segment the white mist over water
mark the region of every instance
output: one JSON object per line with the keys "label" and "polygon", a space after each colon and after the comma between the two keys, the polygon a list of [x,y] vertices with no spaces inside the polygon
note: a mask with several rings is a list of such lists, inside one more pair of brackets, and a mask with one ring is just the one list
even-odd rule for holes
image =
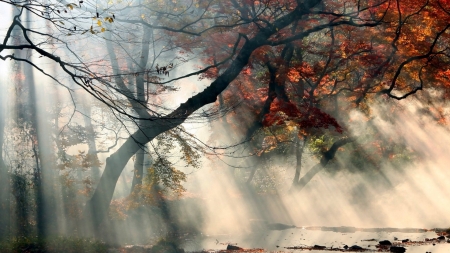
{"label": "white mist over water", "polygon": [[[224,163],[205,161],[201,170],[189,176],[187,184],[187,191],[203,199],[205,214],[203,230],[205,234],[237,234],[255,232],[254,221],[258,220],[302,226],[350,226],[362,228],[380,228],[384,227],[407,228],[433,228],[450,226],[450,217],[446,214],[450,207],[450,172],[448,168],[450,160],[448,145],[450,137],[447,127],[425,119],[421,119],[417,109],[420,105],[402,101],[403,110],[398,110],[390,117],[395,120],[389,123],[381,119],[380,115],[387,112],[380,107],[372,108],[375,117],[373,123],[385,137],[395,140],[404,140],[408,146],[419,154],[417,160],[403,168],[393,167],[387,160],[376,173],[353,172],[339,171],[332,174],[322,171],[300,192],[290,194],[286,190],[290,184],[295,170],[294,166],[287,167],[277,175],[285,180],[285,184],[279,186],[278,194],[255,195],[248,193],[246,189],[233,178],[233,169],[228,168]],[[302,169],[302,175],[318,162],[310,158]],[[349,129],[364,130],[364,121],[361,126]],[[335,159],[343,159],[338,152]]]}
{"label": "white mist over water", "polygon": [[[450,172],[448,168],[450,161],[448,144],[450,140],[448,126],[437,123],[421,113],[423,108],[419,102],[409,100],[399,102],[402,109],[388,112],[381,106],[373,106],[372,110],[374,118],[372,123],[386,138],[405,142],[407,147],[415,151],[417,155],[412,162],[403,167],[396,167],[388,161],[384,162],[376,173],[339,171],[335,173],[323,171],[317,174],[301,192],[289,193],[287,190],[291,183],[295,168],[291,165],[275,172],[286,183],[278,186],[278,192],[271,194],[260,194],[250,193],[243,183],[237,182],[232,168],[221,162],[205,160],[202,168],[189,176],[186,188],[191,197],[202,199],[201,206],[204,217],[202,232],[206,236],[194,245],[186,244],[187,250],[212,249],[217,250],[225,248],[227,243],[236,243],[243,248],[264,248],[270,250],[283,250],[283,247],[321,245],[339,247],[357,245],[374,249],[379,240],[407,239],[418,241],[436,237],[436,232],[416,233],[388,232],[359,232],[349,233],[314,230],[290,229],[279,231],[270,230],[263,226],[265,222],[280,223],[302,227],[322,226],[327,227],[384,228],[419,228],[426,229],[450,227],[450,218],[447,214],[450,207]],[[447,252],[449,246],[445,244],[429,245],[407,246],[408,252]],[[365,122],[356,120],[348,128],[360,134],[364,134]],[[303,164],[302,175],[319,161],[310,158]],[[383,120],[383,113],[391,113],[389,121]],[[335,159],[346,160],[338,151]],[[376,242],[365,242],[361,240],[376,238]],[[353,118],[364,118],[354,112]],[[196,134],[201,135],[200,129]]]}

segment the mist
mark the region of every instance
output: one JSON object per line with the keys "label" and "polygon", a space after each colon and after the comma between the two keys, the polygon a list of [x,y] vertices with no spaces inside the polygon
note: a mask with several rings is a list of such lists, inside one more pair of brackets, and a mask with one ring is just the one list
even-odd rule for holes
{"label": "mist", "polygon": [[[392,6],[382,2],[362,4],[356,0],[344,5],[338,1],[229,1],[118,1],[98,2],[87,0],[77,2],[25,3],[1,2],[0,31],[0,167],[0,252],[24,252],[29,244],[40,252],[132,252],[133,248],[148,252],[196,252],[228,250],[348,250],[373,250],[375,246],[381,250],[403,253],[405,247],[415,252],[442,242],[449,236],[450,176],[448,97],[449,29],[447,7],[432,3]],[[393,249],[382,246],[381,240],[391,240]],[[447,250],[441,244],[438,251]]]}

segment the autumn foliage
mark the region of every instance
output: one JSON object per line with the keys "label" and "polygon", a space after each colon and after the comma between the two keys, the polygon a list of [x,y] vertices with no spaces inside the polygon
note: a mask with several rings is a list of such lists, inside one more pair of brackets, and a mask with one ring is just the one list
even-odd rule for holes
{"label": "autumn foliage", "polygon": [[[264,127],[294,123],[303,135],[308,135],[308,129],[334,129],[338,133],[343,133],[343,126],[335,118],[346,119],[340,112],[355,108],[359,108],[367,113],[367,104],[375,97],[383,94],[396,99],[402,99],[426,87],[441,90],[444,98],[449,95],[449,55],[450,1],[437,0],[387,1],[323,1],[309,15],[280,30],[270,38],[270,45],[262,46],[254,51],[248,65],[230,88],[224,94],[225,99],[236,99],[236,94],[244,101],[251,119],[256,120],[264,103],[269,97],[270,71],[266,66],[269,61],[276,70],[275,84],[287,94],[288,100],[277,94],[261,121]],[[210,46],[204,48],[205,64],[214,64],[227,57],[234,49],[238,51],[243,42],[236,43],[240,34],[250,38],[259,30],[264,28],[279,16],[296,8],[297,1],[231,1],[220,5],[220,12],[228,13],[230,17],[239,17],[243,20],[249,20],[255,14],[258,18],[244,24],[221,29],[201,40]],[[223,70],[229,66],[225,63],[209,70],[203,74],[202,78],[214,79]],[[286,56],[287,47],[292,47],[291,57]],[[309,33],[307,37],[299,37],[300,33]]]}

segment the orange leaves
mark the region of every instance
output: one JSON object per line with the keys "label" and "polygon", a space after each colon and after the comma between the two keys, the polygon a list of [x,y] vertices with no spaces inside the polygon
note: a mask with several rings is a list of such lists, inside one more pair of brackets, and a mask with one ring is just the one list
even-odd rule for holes
{"label": "orange leaves", "polygon": [[251,74],[251,70],[248,66],[247,68],[245,68],[240,72],[244,75],[250,75]]}
{"label": "orange leaves", "polygon": [[429,115],[439,124],[442,125],[447,125],[447,119],[445,110],[441,107],[432,107],[428,108],[428,110]]}
{"label": "orange leaves", "polygon": [[262,143],[262,147],[266,152],[275,149],[277,146],[277,140],[275,136],[266,136],[263,141]]}
{"label": "orange leaves", "polygon": [[[289,26],[281,27],[275,34],[271,34],[264,46],[255,49],[245,68],[235,80],[239,85],[232,94],[224,93],[225,100],[237,95],[244,99],[247,107],[253,116],[258,115],[267,96],[267,90],[258,89],[274,82],[288,93],[284,96],[298,104],[281,103],[276,99],[270,108],[270,113],[264,117],[264,126],[282,125],[293,121],[301,128],[323,128],[334,127],[338,132],[342,130],[334,118],[325,112],[341,109],[332,107],[329,97],[339,94],[341,100],[360,106],[365,103],[364,98],[380,92],[394,84],[394,92],[400,94],[407,93],[423,84],[448,90],[446,94],[450,95],[449,59],[447,46],[450,42],[450,33],[442,32],[438,41],[436,37],[448,23],[450,16],[446,11],[450,10],[450,0],[430,0],[390,1],[368,0],[363,3],[359,1],[325,1],[320,12],[311,13]],[[278,16],[283,16],[296,6],[296,1],[270,1],[242,0],[237,2],[240,8],[225,2],[218,7],[223,12],[243,21],[252,16],[252,7],[265,7],[253,22],[235,26],[228,26],[225,30],[213,29],[197,40],[204,55],[203,63],[211,64],[228,57],[238,38],[242,38],[235,51],[240,52],[245,41],[252,40],[257,32],[270,27],[271,22]],[[318,29],[313,32],[306,37],[281,45],[277,43],[288,37],[307,31],[308,29]],[[225,65],[215,69],[211,69],[201,76],[212,79],[230,65]],[[291,58],[284,56],[289,55],[288,45],[294,47]],[[268,61],[276,72],[269,73],[267,69]],[[317,28],[329,24],[338,24],[342,25],[331,25],[325,29]],[[428,57],[416,57],[430,53]],[[313,100],[312,105],[305,105]]]}
{"label": "orange leaves", "polygon": [[449,86],[450,86],[450,68],[446,70],[442,70],[437,73],[436,77],[444,83],[444,85]]}
{"label": "orange leaves", "polygon": [[277,98],[272,104],[270,109],[270,113],[265,116],[263,122],[264,126],[280,125],[287,124],[292,125],[292,121],[297,125],[299,129],[323,128],[327,129],[332,126],[337,132],[342,133],[343,129],[332,116],[323,111],[316,107],[312,107],[308,104],[302,104],[300,108],[292,103],[280,102]]}

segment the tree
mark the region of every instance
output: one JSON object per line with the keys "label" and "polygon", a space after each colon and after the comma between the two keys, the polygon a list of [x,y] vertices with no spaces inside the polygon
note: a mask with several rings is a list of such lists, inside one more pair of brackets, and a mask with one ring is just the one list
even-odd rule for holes
{"label": "tree", "polygon": [[[441,15],[448,15],[443,2],[413,2],[410,7],[398,2],[379,2],[380,5],[369,7],[374,10],[380,7],[386,10],[377,15],[390,24],[372,22],[373,28],[360,29],[355,26],[340,26],[332,27],[325,33],[318,32],[304,40],[294,41],[290,44],[294,49],[294,58],[289,61],[284,57],[279,57],[277,61],[291,66],[286,75],[279,73],[280,79],[287,75],[288,81],[281,79],[276,87],[288,87],[290,98],[275,93],[274,88],[270,89],[270,85],[275,79],[274,68],[268,68],[271,77],[270,81],[254,77],[259,71],[256,65],[257,61],[253,60],[251,64],[252,71],[247,72],[253,76],[252,82],[259,81],[269,83],[269,90],[265,100],[254,94],[254,87],[246,87],[247,92],[242,99],[250,100],[249,104],[260,104],[256,110],[249,109],[250,113],[256,115],[249,133],[262,126],[269,127],[279,125],[298,126],[298,138],[302,139],[322,128],[332,126],[339,131],[343,131],[340,126],[345,124],[345,115],[337,112],[345,112],[352,108],[358,108],[370,114],[367,110],[369,104],[373,97],[381,93],[397,99],[402,99],[420,90],[423,83],[422,78],[416,78],[421,84],[416,87],[401,86],[407,91],[403,96],[391,94],[397,75],[410,75],[403,80],[414,80],[413,76],[421,76],[426,72],[418,69],[429,67],[428,63],[405,70],[403,67],[415,61],[415,56],[408,59],[409,53],[416,54],[421,50],[412,51],[400,50],[398,45],[399,35],[391,31],[404,32],[401,45],[411,48],[419,46],[410,44],[414,40],[408,40],[411,31],[418,31],[407,25],[407,20],[422,16],[416,20],[424,25],[428,34],[431,30],[426,21],[432,9]],[[426,47],[422,48],[422,52],[434,47],[432,40],[439,41],[440,34],[448,30],[448,23],[436,21],[432,22],[439,27],[430,38]],[[297,153],[297,167],[293,182],[299,182],[302,148],[298,139],[294,141],[300,149]],[[317,169],[322,166],[317,165],[302,182],[310,181],[310,175],[317,173]],[[388,83],[389,79],[393,80],[390,88],[384,89],[383,85]],[[329,160],[323,155],[321,162],[323,166]],[[272,52],[266,49],[261,55],[265,56]],[[416,56],[426,58],[434,54],[429,51],[430,55]],[[282,105],[291,102],[295,102],[293,106]],[[249,179],[253,177],[255,170],[251,171]],[[340,119],[339,125],[333,118]],[[326,14],[323,9],[317,13]],[[344,103],[335,103],[339,101],[348,100]],[[250,139],[251,135],[246,135],[245,139]],[[365,8],[359,5],[358,11]],[[324,151],[324,155],[333,148]],[[432,76],[427,80],[433,82]],[[407,59],[403,63],[400,59]],[[334,8],[340,5],[335,3]],[[442,42],[446,40],[441,36]],[[258,58],[256,53],[253,58]],[[265,101],[263,106],[261,101]]]}
{"label": "tree", "polygon": [[[332,126],[338,129],[337,121],[327,112],[327,108],[333,108],[327,98],[349,99],[360,107],[366,97],[382,95],[397,99],[403,99],[427,87],[447,90],[446,82],[438,82],[448,79],[447,67],[449,62],[448,41],[448,25],[449,7],[445,1],[409,1],[407,6],[399,1],[370,1],[366,3],[318,0],[276,1],[231,1],[226,3],[212,1],[196,1],[190,6],[185,2],[162,5],[157,2],[124,8],[119,16],[119,9],[91,10],[80,8],[80,12],[95,20],[96,27],[82,24],[78,16],[71,16],[70,12],[81,4],[64,3],[50,5],[25,3],[20,5],[22,9],[49,21],[64,34],[72,36],[101,35],[118,26],[105,27],[103,23],[132,24],[164,31],[170,48],[183,48],[186,52],[208,58],[216,51],[216,63],[181,77],[167,77],[167,66],[162,73],[167,80],[151,80],[147,82],[163,86],[173,81],[189,76],[216,71],[216,77],[206,88],[172,109],[156,111],[138,97],[132,96],[120,81],[108,78],[132,73],[112,73],[94,62],[84,61],[79,52],[71,51],[71,56],[63,57],[57,52],[48,50],[28,35],[53,39],[67,45],[60,37],[35,31],[22,25],[19,15],[15,17],[0,47],[1,58],[27,62],[40,71],[45,71],[31,61],[12,54],[9,50],[22,49],[34,51],[60,65],[61,70],[89,94],[111,108],[114,113],[133,122],[138,120],[138,129],[133,129],[128,138],[105,162],[105,168],[92,197],[85,206],[85,217],[92,216],[92,227],[98,227],[106,215],[118,179],[127,162],[140,148],[162,134],[177,128],[196,113],[198,109],[215,102],[220,94],[249,71],[254,58],[266,55],[266,51],[282,52],[286,47],[286,56],[298,50],[298,64],[292,64],[286,57],[284,63],[277,65],[268,60],[266,66],[273,76],[278,70],[283,78],[285,72],[292,82],[292,91],[299,91],[299,102],[286,101],[282,94],[278,95],[276,100],[270,92],[270,112],[259,111],[256,115],[263,116],[263,125],[281,125],[291,120],[300,129]],[[11,31],[15,26],[21,31],[26,43],[18,44],[11,43]],[[142,69],[134,75],[140,76],[149,73],[161,74],[160,69]],[[414,39],[418,30],[426,31],[417,43]],[[324,158],[334,156],[336,146],[332,147]],[[159,17],[159,25],[148,21],[153,17]],[[145,9],[145,13],[134,15],[136,8]]]}

